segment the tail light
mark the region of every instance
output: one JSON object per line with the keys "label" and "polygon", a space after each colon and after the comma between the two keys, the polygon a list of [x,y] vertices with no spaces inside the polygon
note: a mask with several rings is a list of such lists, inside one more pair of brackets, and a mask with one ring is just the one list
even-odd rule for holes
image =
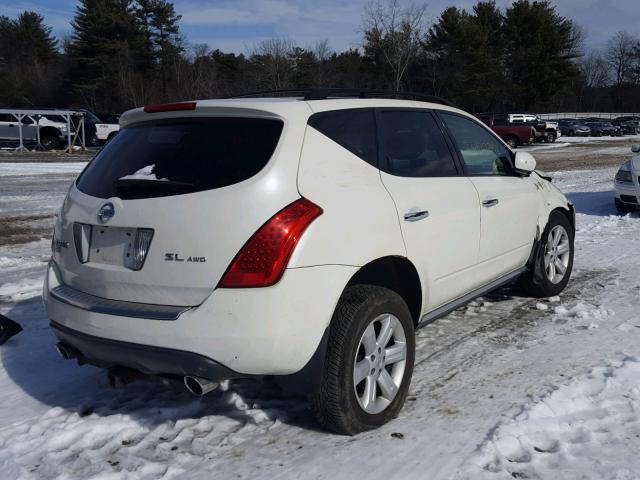
{"label": "tail light", "polygon": [[92,226],[87,224],[77,223],[73,223],[73,233],[76,252],[78,259],[80,263],[87,263],[89,259],[89,247],[91,239]]}
{"label": "tail light", "polygon": [[298,241],[306,229],[316,217],[322,214],[322,209],[307,199],[301,198],[286,207],[277,213],[260,228],[248,241],[236,256],[221,279],[218,286],[222,288],[241,288],[270,286],[278,282],[282,276],[292,253]]}
{"label": "tail light", "polygon": [[148,251],[153,237],[154,231],[151,229],[137,229],[134,241],[133,257],[129,257],[129,261],[126,266],[135,271],[141,270],[145,262]]}

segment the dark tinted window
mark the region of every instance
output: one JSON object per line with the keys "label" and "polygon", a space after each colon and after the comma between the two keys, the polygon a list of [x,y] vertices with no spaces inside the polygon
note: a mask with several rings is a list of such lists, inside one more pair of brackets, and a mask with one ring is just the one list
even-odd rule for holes
{"label": "dark tinted window", "polygon": [[380,130],[383,159],[382,169],[388,173],[395,175],[409,177],[424,177],[453,176],[457,175],[456,167],[443,135],[432,115],[428,112],[408,111],[383,111],[380,115],[381,122]]}
{"label": "dark tinted window", "polygon": [[16,118],[13,115],[9,114],[0,114],[0,121],[5,122],[17,122]]}
{"label": "dark tinted window", "polygon": [[361,158],[373,166],[377,166],[377,157],[376,134],[374,115],[374,111],[370,109],[346,109],[319,113],[312,115],[308,124],[332,140]]}
{"label": "dark tinted window", "polygon": [[511,153],[497,138],[478,123],[460,116],[441,112],[442,117],[460,149],[468,175],[512,175]]}
{"label": "dark tinted window", "polygon": [[278,120],[250,118],[204,118],[150,122],[124,128],[94,159],[77,179],[77,187],[86,194],[102,198],[116,197],[125,198],[145,198],[181,194],[218,188],[234,184],[250,178],[261,170],[271,157],[278,142],[283,126]]}

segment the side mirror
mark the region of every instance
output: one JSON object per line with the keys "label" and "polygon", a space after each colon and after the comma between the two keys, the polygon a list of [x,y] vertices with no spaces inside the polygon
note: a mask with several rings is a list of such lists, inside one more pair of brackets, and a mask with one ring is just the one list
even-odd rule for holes
{"label": "side mirror", "polygon": [[528,172],[535,170],[536,165],[536,161],[534,157],[529,152],[523,151],[517,151],[515,155],[515,169]]}
{"label": "side mirror", "polygon": [[640,153],[640,144],[633,144],[631,148],[631,151],[635,153]]}

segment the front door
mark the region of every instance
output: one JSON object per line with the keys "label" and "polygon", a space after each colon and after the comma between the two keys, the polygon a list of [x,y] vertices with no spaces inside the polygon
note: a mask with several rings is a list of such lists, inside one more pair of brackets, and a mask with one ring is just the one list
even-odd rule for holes
{"label": "front door", "polygon": [[466,172],[478,192],[481,208],[481,237],[479,255],[479,270],[484,277],[492,278],[501,276],[524,266],[531,252],[536,232],[540,198],[534,180],[528,176],[524,176],[514,171],[512,153],[495,135],[482,125],[468,118],[457,114],[441,112],[440,114],[456,144]]}

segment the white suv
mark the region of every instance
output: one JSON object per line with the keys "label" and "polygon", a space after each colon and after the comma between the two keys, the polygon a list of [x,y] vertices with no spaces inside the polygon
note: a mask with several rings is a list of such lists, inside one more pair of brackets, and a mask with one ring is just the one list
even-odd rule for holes
{"label": "white suv", "polygon": [[414,330],[486,292],[517,279],[532,296],[558,295],[568,282],[573,263],[574,207],[550,181],[534,172],[535,159],[526,152],[513,153],[494,133],[467,113],[443,104],[378,98],[327,98],[317,93],[300,98],[252,98],[213,100],[145,107],[124,113],[121,132],[90,162],[69,191],[55,227],[52,256],[45,283],[45,302],[61,355],[106,368],[127,367],[149,374],[179,377],[193,393],[206,394],[222,379],[272,375],[289,387],[305,388],[318,421],[332,431],[350,434],[377,427],[395,416],[403,405],[411,379],[415,353]]}

